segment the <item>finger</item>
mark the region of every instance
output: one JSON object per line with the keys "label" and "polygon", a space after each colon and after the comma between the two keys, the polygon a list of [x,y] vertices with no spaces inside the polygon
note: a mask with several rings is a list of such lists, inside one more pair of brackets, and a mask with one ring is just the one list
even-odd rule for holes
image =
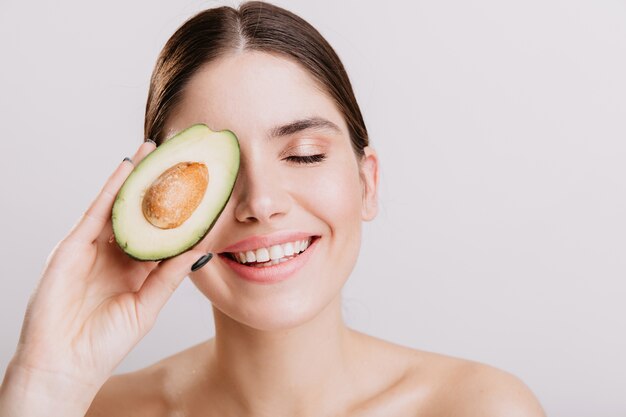
{"label": "finger", "polygon": [[108,221],[113,203],[118,192],[125,180],[132,171],[134,167],[129,158],[126,158],[117,168],[109,178],[99,193],[96,198],[82,216],[70,233],[69,239],[83,242],[93,242],[98,236]]}
{"label": "finger", "polygon": [[137,150],[132,159],[136,166],[141,160],[142,160],[156,148],[156,146],[155,142],[151,140],[148,140],[142,144]]}
{"label": "finger", "polygon": [[111,210],[117,194],[122,185],[137,163],[153,150],[155,146],[153,142],[144,142],[137,150],[132,159],[126,157],[121,163],[107,181],[96,198],[81,218],[70,234],[70,238],[85,242],[92,242],[98,237],[110,218]]}
{"label": "finger", "polygon": [[136,303],[138,313],[151,324],[161,309],[182,281],[189,273],[198,269],[205,265],[214,256],[197,250],[193,250],[168,260],[161,262],[157,268],[152,271],[136,294]]}

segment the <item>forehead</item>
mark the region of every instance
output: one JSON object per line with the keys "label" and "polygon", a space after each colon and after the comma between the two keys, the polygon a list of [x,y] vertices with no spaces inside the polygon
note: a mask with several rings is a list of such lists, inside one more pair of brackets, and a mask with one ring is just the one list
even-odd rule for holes
{"label": "forehead", "polygon": [[345,134],[347,130],[343,118],[333,101],[314,78],[300,65],[290,59],[281,56],[255,51],[238,51],[215,60],[204,66],[193,75],[183,92],[182,98],[167,124],[167,136],[181,130],[194,123],[205,123],[213,130],[231,129],[239,136],[245,136],[253,132],[265,132],[273,126],[308,117],[320,117],[334,122]]}

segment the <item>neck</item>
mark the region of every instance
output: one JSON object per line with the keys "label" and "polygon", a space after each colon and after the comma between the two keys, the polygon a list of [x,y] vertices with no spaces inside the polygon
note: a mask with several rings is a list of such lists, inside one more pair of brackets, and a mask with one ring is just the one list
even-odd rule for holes
{"label": "neck", "polygon": [[339,295],[316,317],[298,327],[273,331],[262,331],[254,329],[233,320],[214,308],[216,331],[213,357],[216,371],[215,380],[220,386],[221,395],[232,400],[233,407],[238,407],[240,413],[278,416],[282,415],[303,416],[323,404],[324,400],[333,400],[336,406],[336,396],[346,384],[347,350],[349,331],[344,324],[341,315],[341,300]]}

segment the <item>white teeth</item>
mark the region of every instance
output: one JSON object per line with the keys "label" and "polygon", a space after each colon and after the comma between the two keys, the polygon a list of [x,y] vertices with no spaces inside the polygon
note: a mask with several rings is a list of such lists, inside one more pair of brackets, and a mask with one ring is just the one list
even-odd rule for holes
{"label": "white teeth", "polygon": [[283,245],[285,246],[283,248],[284,252],[284,256],[292,256],[295,252],[293,243],[289,242]]}
{"label": "white teeth", "polygon": [[277,260],[283,257],[284,255],[283,247],[280,245],[275,245],[270,247],[269,251],[269,255],[272,260]]}
{"label": "white teeth", "polygon": [[288,242],[284,244],[274,245],[268,248],[259,248],[253,251],[252,250],[244,252],[232,253],[232,255],[238,262],[243,264],[250,263],[255,263],[255,266],[260,267],[274,265],[288,260],[308,248],[310,242],[309,238],[301,241]]}
{"label": "white teeth", "polygon": [[268,249],[264,248],[258,248],[255,253],[257,262],[266,262],[270,260],[270,257]]}

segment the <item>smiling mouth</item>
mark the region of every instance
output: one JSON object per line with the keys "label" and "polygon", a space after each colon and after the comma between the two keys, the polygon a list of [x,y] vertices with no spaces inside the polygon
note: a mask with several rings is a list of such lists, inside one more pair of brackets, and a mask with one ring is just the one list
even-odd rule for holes
{"label": "smiling mouth", "polygon": [[220,254],[240,264],[251,267],[263,268],[283,263],[295,258],[305,251],[317,237],[311,236],[305,239],[274,245],[267,247],[263,247],[241,252],[225,252]]}

